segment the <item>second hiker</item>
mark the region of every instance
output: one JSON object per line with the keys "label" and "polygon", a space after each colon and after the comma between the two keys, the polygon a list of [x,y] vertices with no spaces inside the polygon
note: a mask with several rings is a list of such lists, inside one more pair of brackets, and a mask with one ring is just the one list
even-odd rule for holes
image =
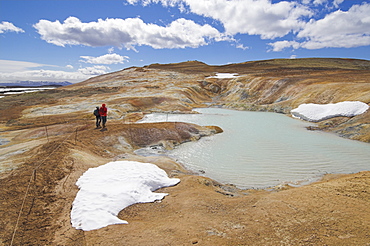
{"label": "second hiker", "polygon": [[96,119],[96,128],[100,128],[101,118],[100,114],[99,110],[100,111],[99,107],[96,107],[96,108],[93,113],[95,115]]}
{"label": "second hiker", "polygon": [[105,128],[107,119],[107,113],[108,109],[106,108],[106,104],[102,104],[102,105],[99,110],[100,115],[102,120],[102,124],[103,128]]}

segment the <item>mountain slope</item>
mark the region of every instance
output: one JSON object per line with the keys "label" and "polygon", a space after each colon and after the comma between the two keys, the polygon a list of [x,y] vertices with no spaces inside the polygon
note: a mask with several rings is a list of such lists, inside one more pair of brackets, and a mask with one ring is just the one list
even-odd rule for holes
{"label": "mountain slope", "polygon": [[[102,103],[106,103],[110,109],[109,119],[114,120],[123,119],[128,112],[168,112],[181,111],[186,112],[195,107],[203,107],[210,104],[243,110],[252,110],[269,111],[289,114],[290,110],[297,107],[303,103],[314,103],[323,104],[344,101],[361,101],[370,104],[370,61],[349,59],[340,59],[308,58],[306,59],[280,59],[261,61],[256,61],[218,66],[212,66],[197,61],[169,64],[154,64],[143,67],[132,67],[116,72],[95,77],[83,82],[59,88],[55,90],[11,97],[1,99],[3,106],[0,120],[10,128],[19,128],[23,125],[42,125],[41,121],[33,119],[42,116],[48,116],[50,121],[56,123],[62,119],[77,120],[90,118],[90,111]],[[370,142],[369,123],[369,111],[366,114],[352,118],[339,118],[325,121],[320,124],[319,128],[337,132],[343,136],[367,142]],[[238,73],[238,77],[221,79],[209,78],[217,73]]]}
{"label": "mountain slope", "polygon": [[[243,110],[260,110],[287,113],[302,103],[327,103],[348,100],[358,100],[370,104],[370,61],[341,59],[297,59],[258,61],[220,66],[212,66],[196,61],[172,64],[154,64],[140,68],[134,67],[92,78],[83,82],[51,90],[0,98],[0,167],[5,167],[7,171],[0,173],[0,245],[9,245],[14,237],[14,245],[244,245],[365,245],[368,241],[370,214],[370,171],[338,177],[334,175],[328,176],[321,182],[295,188],[284,186],[274,187],[272,192],[264,190],[240,190],[232,185],[221,184],[207,178],[190,173],[172,159],[162,156],[145,157],[136,155],[134,151],[141,147],[150,146],[170,148],[185,141],[194,141],[205,135],[222,132],[218,127],[203,127],[182,123],[131,124],[148,112],[178,112],[189,113],[192,108],[216,105]],[[135,204],[121,211],[118,216],[129,221],[130,225],[114,225],[98,230],[85,232],[72,228],[70,222],[70,210],[78,189],[75,183],[85,170],[116,160],[128,160],[154,163],[166,171],[169,176],[182,179],[179,185],[160,190],[169,194],[161,203]],[[346,137],[370,143],[370,112],[350,118],[339,117],[321,122],[319,128],[336,132]],[[109,108],[108,129],[96,129],[92,110],[104,102]],[[239,77],[218,79],[209,77],[221,73],[238,73]]]}

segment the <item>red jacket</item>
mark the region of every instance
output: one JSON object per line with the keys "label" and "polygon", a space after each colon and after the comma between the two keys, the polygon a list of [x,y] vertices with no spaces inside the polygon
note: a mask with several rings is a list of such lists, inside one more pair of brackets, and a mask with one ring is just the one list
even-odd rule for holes
{"label": "red jacket", "polygon": [[102,104],[102,108],[101,106],[99,110],[100,116],[107,116],[107,107],[106,109],[105,104]]}

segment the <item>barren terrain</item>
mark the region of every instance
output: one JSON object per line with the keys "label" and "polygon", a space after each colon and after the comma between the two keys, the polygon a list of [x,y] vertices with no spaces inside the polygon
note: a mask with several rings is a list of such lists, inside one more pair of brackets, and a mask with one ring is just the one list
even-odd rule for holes
{"label": "barren terrain", "polygon": [[[288,114],[290,110],[302,103],[333,103],[343,101],[360,101],[370,104],[370,62],[362,60],[334,59],[296,59],[251,62],[221,66],[211,66],[195,61],[168,65],[155,64],[141,68],[132,68],[96,77],[80,83],[53,90],[6,97],[0,99],[2,106],[0,110],[0,163],[3,170],[0,174],[0,239],[0,245],[370,245],[370,171],[344,175],[328,175],[320,182],[297,188],[279,186],[269,190],[240,190],[233,186],[218,183],[188,171],[174,161],[166,157],[143,157],[135,155],[133,151],[141,147],[159,145],[169,148],[186,141],[195,141],[201,137],[222,132],[217,126],[199,126],[182,123],[169,123],[139,124],[133,123],[149,112],[177,112],[190,113],[192,108],[215,105],[242,110],[262,110]],[[119,217],[128,221],[129,225],[113,225],[97,230],[86,232],[72,228],[70,222],[70,209],[77,191],[75,183],[80,175],[89,168],[104,164],[113,160],[134,160],[153,163],[164,169],[172,177],[177,177],[182,180],[177,186],[161,189],[169,195],[161,203],[135,204],[121,211]],[[317,129],[335,132],[339,136],[370,143],[370,111],[352,118],[342,117],[320,122]],[[109,109],[107,129],[96,129],[92,109],[105,102]],[[217,72],[238,73],[240,77],[229,79],[207,78]]]}

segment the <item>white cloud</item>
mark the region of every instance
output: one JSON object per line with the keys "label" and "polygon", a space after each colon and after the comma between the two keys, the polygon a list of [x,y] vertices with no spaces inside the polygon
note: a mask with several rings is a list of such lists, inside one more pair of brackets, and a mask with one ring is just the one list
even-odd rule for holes
{"label": "white cloud", "polygon": [[130,4],[141,2],[145,5],[149,2],[161,3],[165,6],[174,6],[176,3],[183,8],[184,3],[192,13],[203,16],[212,18],[221,22],[223,25],[227,34],[232,35],[239,34],[260,35],[262,39],[271,39],[284,36],[291,32],[300,30],[305,23],[300,18],[312,16],[313,12],[309,8],[294,1],[283,1],[276,3],[272,3],[268,0],[210,0],[206,1],[192,0],[129,0]]}
{"label": "white cloud", "polygon": [[190,20],[182,19],[178,19],[166,26],[160,26],[153,24],[146,24],[139,18],[117,19],[112,19],[108,18],[104,20],[100,19],[96,22],[83,23],[77,17],[69,17],[62,24],[58,21],[53,22],[46,20],[41,20],[34,25],[43,40],[59,46],[71,45],[102,46],[115,46],[120,48],[135,49],[134,46],[148,45],[156,49],[169,48],[176,48],[197,47],[208,44],[209,40],[214,40],[218,41],[227,39],[216,29],[208,25],[199,25]]}
{"label": "white cloud", "polygon": [[[221,22],[225,29],[225,33],[229,35],[241,34],[258,35],[263,39],[270,39],[281,38],[289,34],[295,35],[295,41],[279,41],[274,43],[270,43],[273,51],[280,51],[286,48],[291,47],[295,49],[301,48],[312,49],[318,49],[332,47],[341,47],[347,48],[370,45],[370,4],[354,5],[347,11],[343,11],[339,10],[328,14],[323,18],[318,20],[314,20],[314,14],[323,11],[322,6],[325,5],[325,11],[331,11],[333,7],[338,8],[345,0],[317,0],[283,1],[273,3],[269,0],[209,0],[205,1],[193,0],[129,0],[128,3],[133,4],[141,3],[145,5],[152,3],[159,3],[165,6],[176,6],[181,9],[185,7],[189,12],[202,16],[212,18]],[[304,20],[309,17],[312,18],[310,21]]]}
{"label": "white cloud", "polygon": [[80,57],[85,60],[81,60],[82,62],[94,64],[116,64],[120,63],[121,64],[128,60],[130,58],[127,56],[122,56],[115,53],[111,53],[113,54],[108,54],[97,57],[87,56],[80,56]]}
{"label": "white cloud", "polygon": [[80,72],[67,72],[63,71],[45,70],[27,70],[25,71],[21,71],[9,73],[0,73],[0,81],[3,82],[26,81],[39,81],[60,82],[64,81],[75,82],[80,82],[87,79],[92,76],[88,76]]}
{"label": "white cloud", "polygon": [[273,51],[279,51],[291,47],[295,49],[301,48],[310,49],[333,48],[349,48],[370,45],[370,4],[364,4],[360,5],[354,5],[347,11],[338,10],[327,15],[323,19],[317,20],[311,19],[298,33],[296,37],[301,39],[301,42],[295,41],[280,41],[268,44],[273,47]]}
{"label": "white cloud", "polygon": [[333,3],[333,4],[335,7],[339,7],[339,3],[340,4],[345,0],[334,0]]}
{"label": "white cloud", "polygon": [[93,76],[104,74],[110,71],[110,68],[106,66],[94,66],[92,67],[87,67],[78,69],[78,72],[85,75],[95,75]]}
{"label": "white cloud", "polygon": [[108,53],[110,54],[114,52],[114,47],[112,47],[108,49]]}
{"label": "white cloud", "polygon": [[[6,83],[18,81],[41,81],[58,82],[67,81],[73,83],[80,82],[89,78],[96,75],[100,75],[109,72],[110,68],[103,66],[92,66],[94,67],[81,68],[76,71],[51,70],[47,69],[39,69],[42,67],[54,67],[58,70],[58,67],[53,65],[48,65],[29,62],[18,61],[0,60],[0,83]],[[69,69],[73,69],[73,65],[67,65],[66,68]]]}
{"label": "white cloud", "polygon": [[9,22],[4,21],[0,23],[0,33],[3,33],[8,31],[11,32],[26,32],[22,29],[17,27],[13,24]]}
{"label": "white cloud", "polygon": [[270,46],[272,46],[272,51],[279,52],[277,51],[282,51],[283,49],[293,47],[291,48],[297,49],[301,47],[301,44],[299,42],[293,41],[289,41],[285,40],[283,41],[278,41],[273,43],[269,43]]}
{"label": "white cloud", "polygon": [[301,0],[301,3],[305,5],[311,5],[311,4],[316,7],[320,6],[320,10],[326,9],[329,10],[334,8],[338,8],[340,4],[344,2],[344,0]]}
{"label": "white cloud", "polygon": [[310,10],[305,7],[294,2],[287,2],[283,1],[278,3],[273,4],[269,1],[265,0],[260,0],[256,1],[252,0],[236,1],[229,1],[225,0],[219,1],[203,1],[187,0],[193,12],[216,19],[222,22],[225,28],[226,32],[233,35],[239,33],[253,35],[260,35],[262,39],[271,39],[284,36],[293,31],[299,30],[304,23],[299,19],[303,16],[309,16],[312,14]]}
{"label": "white cloud", "polygon": [[245,50],[249,49],[249,47],[245,46],[242,44],[238,44],[237,43],[236,48],[240,49]]}
{"label": "white cloud", "polygon": [[35,63],[31,62],[20,61],[4,60],[0,60],[0,72],[10,73],[13,72],[22,71],[26,69],[33,68],[41,67],[44,66],[48,66],[44,64]]}
{"label": "white cloud", "polygon": [[321,5],[327,2],[329,0],[315,0],[312,2],[316,5]]}
{"label": "white cloud", "polygon": [[297,37],[305,39],[307,40],[301,44],[301,47],[309,49],[317,49],[329,47],[344,47],[346,48],[370,45],[370,4],[363,4],[361,5],[353,5],[347,12],[339,10],[327,15],[322,19],[316,21],[312,20],[306,24],[304,28],[298,33]]}

